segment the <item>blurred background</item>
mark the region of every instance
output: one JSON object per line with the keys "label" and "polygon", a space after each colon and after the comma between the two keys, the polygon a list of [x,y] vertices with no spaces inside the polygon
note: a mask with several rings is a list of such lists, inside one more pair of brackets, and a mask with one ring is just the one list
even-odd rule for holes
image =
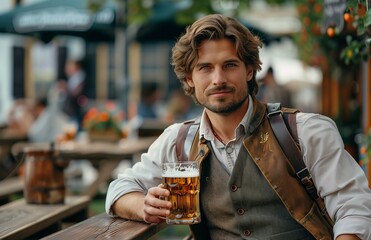
{"label": "blurred background", "polygon": [[[201,111],[189,98],[185,98],[170,64],[171,48],[186,26],[198,18],[210,13],[220,13],[237,18],[265,43],[260,53],[264,68],[257,75],[261,88],[259,99],[267,102],[278,101],[289,107],[298,108],[303,111],[317,112],[331,117],[337,124],[347,149],[367,173],[371,167],[366,163],[371,154],[370,144],[371,140],[371,67],[369,46],[371,30],[371,13],[368,0],[310,0],[306,1],[282,0],[95,0],[0,0],[0,125],[9,125],[9,115],[16,103],[25,100],[48,99],[50,104],[53,86],[57,85],[59,99],[64,99],[74,86],[61,86],[72,81],[73,71],[68,68],[70,62],[78,62],[81,80],[74,80],[76,84],[84,82],[75,100],[77,112],[64,111],[75,119],[80,130],[85,126],[80,122],[93,107],[112,105],[119,111],[122,122],[129,123],[134,119],[157,119],[168,124],[197,115]],[[270,89],[269,84],[278,87],[279,91]]]}

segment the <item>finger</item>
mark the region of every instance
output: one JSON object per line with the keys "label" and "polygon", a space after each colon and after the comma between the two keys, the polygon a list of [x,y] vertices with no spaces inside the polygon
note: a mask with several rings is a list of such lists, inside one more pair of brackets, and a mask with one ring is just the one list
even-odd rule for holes
{"label": "finger", "polygon": [[[166,201],[160,200],[157,198],[152,197],[148,198],[145,198],[145,202],[143,211],[144,213],[144,221],[150,223],[158,223],[164,221],[169,214],[170,214],[170,210],[166,207],[171,206],[171,204],[171,203]],[[166,205],[168,202],[170,205]],[[163,207],[159,207],[157,206],[165,206]],[[165,204],[160,204],[162,203],[160,202],[165,203]]]}
{"label": "finger", "polygon": [[156,197],[156,198],[160,196],[169,196],[170,194],[169,190],[168,190],[164,188],[159,186],[157,187],[153,187],[148,190],[148,194],[149,194]]}
{"label": "finger", "polygon": [[170,209],[171,207],[171,203],[170,201],[166,201],[164,197],[163,196],[159,196],[157,197],[151,194],[147,194],[144,200],[144,201],[145,206],[150,206],[156,208],[165,208]]}
{"label": "finger", "polygon": [[170,210],[165,208],[158,208],[152,207],[148,205],[146,207],[145,205],[144,211],[145,217],[150,218],[156,217],[159,218],[165,218],[170,214]]}
{"label": "finger", "polygon": [[147,218],[145,214],[144,221],[147,223],[159,223],[165,221],[165,218],[163,218],[155,216],[148,216]]}

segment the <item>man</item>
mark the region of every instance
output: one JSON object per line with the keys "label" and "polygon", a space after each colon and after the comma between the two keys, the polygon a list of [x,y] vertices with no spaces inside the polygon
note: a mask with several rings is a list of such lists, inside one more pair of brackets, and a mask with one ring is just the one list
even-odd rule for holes
{"label": "man", "polygon": [[[255,97],[258,89],[255,77],[261,66],[259,56],[260,40],[234,19],[218,15],[209,15],[192,24],[174,46],[172,56],[172,63],[186,93],[191,96],[204,108],[198,132],[195,137],[192,148],[205,144],[211,151],[207,154],[202,154],[200,177],[201,181],[200,200],[202,216],[202,222],[191,226],[195,239],[332,239],[332,233],[321,223],[321,219],[315,211],[314,204],[305,204],[312,202],[288,165],[269,124],[265,105],[257,101]],[[333,235],[337,240],[352,239],[371,239],[371,193],[364,173],[346,151],[333,121],[321,115],[297,113],[297,128],[302,152],[306,165],[313,177],[320,196],[324,199],[327,210],[334,222]],[[161,222],[169,214],[170,202],[161,200],[160,196],[166,196],[170,193],[161,186],[161,161],[176,161],[175,147],[177,134],[182,124],[174,124],[165,130],[142,157],[140,161],[109,185],[106,203],[107,213],[125,218],[153,223]],[[263,139],[259,138],[263,132],[267,136]]]}
{"label": "man", "polygon": [[64,102],[62,107],[64,112],[70,117],[72,121],[75,121],[78,125],[80,130],[83,116],[83,113],[81,109],[84,103],[85,99],[84,93],[86,73],[83,67],[83,60],[68,60],[65,66],[65,72],[68,78],[66,83],[65,80],[60,80],[58,84],[60,88],[64,90],[65,97]]}
{"label": "man", "polygon": [[261,79],[261,83],[259,86],[259,91],[256,96],[257,99],[261,101],[266,103],[279,102],[284,106],[289,107],[291,106],[291,101],[290,92],[285,87],[278,84],[275,78],[274,73],[273,67],[269,67],[265,76]]}

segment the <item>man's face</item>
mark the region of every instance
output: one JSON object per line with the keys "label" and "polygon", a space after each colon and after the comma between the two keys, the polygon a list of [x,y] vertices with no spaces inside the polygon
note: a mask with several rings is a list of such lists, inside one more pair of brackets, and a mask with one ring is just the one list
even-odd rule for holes
{"label": "man's face", "polygon": [[253,74],[253,70],[251,66],[246,66],[238,57],[233,42],[227,39],[221,39],[217,40],[206,40],[202,42],[198,51],[198,56],[199,58],[192,72],[187,78],[187,83],[191,86],[195,88],[195,97],[199,103],[211,111],[216,113],[227,114],[238,110],[248,98],[248,89],[247,84],[252,78]]}

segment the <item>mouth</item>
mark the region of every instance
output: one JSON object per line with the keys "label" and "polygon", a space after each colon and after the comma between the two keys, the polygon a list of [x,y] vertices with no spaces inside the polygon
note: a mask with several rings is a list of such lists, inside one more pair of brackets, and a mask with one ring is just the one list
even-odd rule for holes
{"label": "mouth", "polygon": [[231,88],[225,87],[221,88],[219,88],[215,89],[217,88],[211,89],[209,90],[208,95],[213,96],[219,97],[220,95],[220,97],[224,96],[233,92]]}
{"label": "mouth", "polygon": [[224,97],[226,95],[232,93],[229,91],[220,91],[216,92],[210,93],[210,96],[220,97]]}
{"label": "mouth", "polygon": [[209,96],[218,97],[216,98],[226,97],[226,96],[231,94],[233,92],[230,90],[220,90],[218,91],[213,91],[209,93]]}

